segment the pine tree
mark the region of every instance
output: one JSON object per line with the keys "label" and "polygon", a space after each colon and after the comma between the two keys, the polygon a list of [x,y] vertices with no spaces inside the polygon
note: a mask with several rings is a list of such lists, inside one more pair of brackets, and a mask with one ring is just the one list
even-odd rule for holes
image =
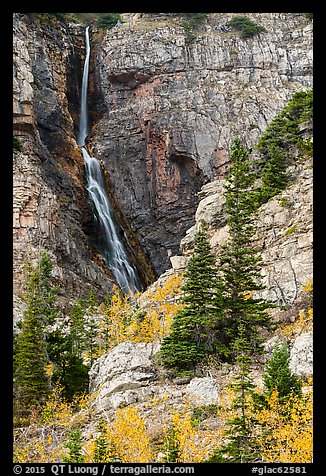
{"label": "pine tree", "polygon": [[27,289],[24,297],[27,308],[24,314],[21,330],[16,339],[14,353],[14,363],[15,367],[14,380],[14,404],[16,415],[23,418],[28,417],[30,410],[36,405],[43,402],[50,391],[50,379],[46,372],[46,366],[49,362],[46,339],[46,328],[49,324],[53,324],[54,320],[57,315],[57,310],[55,303],[58,289],[51,284],[51,277],[53,265],[49,256],[46,252],[42,252],[38,267],[35,269],[30,269],[27,281]]}
{"label": "pine tree", "polygon": [[219,310],[219,299],[216,291],[218,287],[216,273],[215,260],[207,236],[205,224],[203,222],[195,238],[194,254],[189,262],[187,271],[185,275],[185,284],[182,289],[184,293],[182,300],[185,306],[174,318],[171,328],[171,333],[163,339],[160,355],[164,364],[170,367],[189,370],[193,369],[197,363],[201,361],[207,352],[214,352],[216,344],[216,337],[215,333],[217,317]]}
{"label": "pine tree", "polygon": [[257,452],[258,445],[254,436],[255,422],[252,415],[251,408],[248,398],[252,393],[254,386],[250,374],[252,359],[251,342],[246,338],[247,331],[244,323],[240,323],[238,330],[238,337],[232,346],[236,357],[236,362],[238,366],[238,373],[234,380],[233,387],[235,394],[231,409],[236,412],[236,416],[227,422],[228,428],[225,433],[227,439],[227,443],[213,453],[212,457],[206,462],[218,462],[239,463],[254,462],[259,456]]}
{"label": "pine tree", "polygon": [[164,454],[165,454],[163,462],[171,463],[180,462],[181,455],[180,442],[179,444],[177,430],[172,424],[168,429],[166,436],[166,439],[164,447]]}
{"label": "pine tree", "polygon": [[271,357],[266,364],[265,372],[263,376],[263,381],[265,388],[265,395],[270,396],[274,390],[277,390],[279,400],[282,401],[287,400],[291,394],[301,395],[301,381],[291,370],[289,365],[290,361],[290,356],[286,344],[284,343],[281,345],[276,346]]}
{"label": "pine tree", "polygon": [[253,187],[255,176],[248,159],[248,153],[243,147],[239,139],[235,139],[231,149],[231,164],[227,178],[226,189],[226,211],[230,238],[228,243],[222,246],[222,251],[220,259],[223,278],[225,318],[220,327],[220,339],[224,344],[224,356],[232,361],[235,356],[232,346],[238,336],[238,330],[240,322],[244,326],[246,338],[250,344],[253,353],[260,351],[262,340],[259,336],[259,329],[263,327],[270,327],[271,320],[266,310],[274,305],[257,298],[252,297],[253,292],[264,289],[260,282],[260,270],[259,263],[261,259],[259,251],[253,244],[253,237],[255,230],[255,214],[256,210]]}
{"label": "pine tree", "polygon": [[80,428],[76,428],[78,429],[70,430],[69,434],[69,438],[65,446],[65,447],[69,449],[69,454],[63,458],[63,463],[82,463],[85,461],[85,457],[82,453],[82,449],[81,432]]}
{"label": "pine tree", "polygon": [[104,421],[100,421],[98,425],[99,436],[96,438],[95,442],[95,446],[94,450],[93,457],[94,462],[99,463],[104,462],[108,462],[108,442],[105,434],[106,432],[105,427],[105,423]]}

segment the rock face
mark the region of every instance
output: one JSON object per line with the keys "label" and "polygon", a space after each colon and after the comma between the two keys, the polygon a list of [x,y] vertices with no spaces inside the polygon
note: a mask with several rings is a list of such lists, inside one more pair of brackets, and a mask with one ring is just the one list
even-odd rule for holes
{"label": "rock face", "polygon": [[188,400],[193,405],[204,405],[217,404],[219,397],[219,385],[214,378],[207,377],[195,378],[191,380],[178,378],[173,381],[159,380],[159,373],[154,363],[153,359],[159,350],[159,344],[145,343],[123,342],[99,358],[93,365],[90,371],[90,390],[95,396],[94,404],[97,412],[109,411],[116,408],[132,404],[141,404],[155,398],[170,401],[170,406],[181,405]]}
{"label": "rock face", "polygon": [[[258,214],[256,238],[258,247],[262,250],[262,276],[266,289],[260,292],[260,296],[264,299],[273,301],[281,305],[291,305],[296,300],[302,289],[302,285],[306,284],[313,277],[313,177],[311,165],[311,158],[304,163],[298,163],[289,170],[293,177],[293,184],[280,194],[261,207]],[[195,225],[188,230],[180,245],[184,258],[192,254],[194,243],[194,236],[203,218],[208,223],[210,240],[214,252],[218,257],[221,244],[226,244],[228,237],[228,227],[225,223],[226,218],[223,212],[224,203],[223,194],[224,180],[218,180],[204,186],[200,194],[203,198],[199,203],[195,216],[196,220]],[[176,273],[187,267],[187,261],[178,256],[169,258]]]}
{"label": "rock face", "polygon": [[116,407],[122,404],[127,404],[132,403],[137,400],[137,393],[132,390],[145,387],[156,379],[156,371],[151,359],[157,350],[153,344],[127,342],[123,342],[96,361],[90,372],[90,390],[94,392],[98,391],[97,404],[98,408],[103,408]]}
{"label": "rock face", "polygon": [[290,353],[290,367],[293,372],[300,377],[311,377],[313,374],[313,332],[307,332],[299,335],[294,342],[293,346]]}
{"label": "rock face", "polygon": [[312,23],[301,14],[285,13],[249,13],[249,17],[266,28],[267,32],[245,40],[238,32],[222,29],[233,14],[210,14],[207,23],[189,40],[184,30],[173,15],[125,15],[126,22],[117,30],[108,31],[98,46],[92,45],[96,57],[94,73],[100,86],[106,111],[93,130],[94,153],[104,162],[118,203],[148,254],[156,272],[160,274],[169,267],[169,254],[177,254],[180,239],[194,223],[193,216],[198,203],[197,193],[202,185],[223,175],[227,164],[229,146],[236,135],[251,149],[270,121],[290,99],[295,91],[312,87]]}
{"label": "rock face", "polygon": [[81,69],[78,63],[78,38],[83,40],[81,34],[83,30],[69,32],[63,25],[42,24],[35,18],[21,14],[14,14],[14,34],[13,39],[14,53],[13,132],[22,145],[21,152],[15,152],[13,159],[14,231],[14,293],[20,291],[24,262],[38,260],[40,251],[44,249],[50,253],[55,265],[54,271],[64,292],[61,297],[66,302],[94,288],[100,293],[107,291],[113,285],[107,270],[100,256],[91,251],[91,241],[93,229],[93,214],[87,199],[83,181],[83,159],[75,141],[75,125],[73,117],[77,117],[79,106],[79,89]]}

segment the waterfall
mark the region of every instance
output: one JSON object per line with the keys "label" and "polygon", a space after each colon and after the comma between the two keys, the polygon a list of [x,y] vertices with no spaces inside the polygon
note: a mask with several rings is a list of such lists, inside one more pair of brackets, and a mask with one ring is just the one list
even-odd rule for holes
{"label": "waterfall", "polygon": [[[80,122],[77,143],[81,148],[84,159],[86,183],[86,188],[97,213],[94,217],[98,220],[100,229],[103,233],[102,240],[102,253],[108,266],[112,272],[122,291],[126,293],[131,292],[135,292],[141,290],[141,283],[137,272],[129,258],[122,240],[120,238],[119,228],[115,220],[113,207],[111,205],[106,192],[101,168],[99,163],[95,158],[91,157],[84,146],[88,132],[88,117],[87,102],[88,80],[90,51],[89,32],[88,26],[85,33],[86,39],[86,53],[84,65],[82,84],[80,112]],[[125,233],[121,229],[120,232]]]}
{"label": "waterfall", "polygon": [[86,29],[86,53],[83,72],[82,87],[81,97],[80,112],[80,117],[79,132],[78,136],[77,143],[80,147],[84,146],[85,144],[86,137],[88,133],[88,120],[87,99],[88,85],[89,63],[90,54],[89,31],[89,26]]}

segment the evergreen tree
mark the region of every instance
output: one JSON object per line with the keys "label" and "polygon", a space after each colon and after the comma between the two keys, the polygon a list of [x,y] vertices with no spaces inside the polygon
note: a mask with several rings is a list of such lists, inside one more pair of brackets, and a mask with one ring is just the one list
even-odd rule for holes
{"label": "evergreen tree", "polygon": [[78,429],[70,430],[69,434],[69,438],[65,446],[65,447],[69,449],[69,454],[63,458],[63,463],[82,463],[85,461],[85,457],[82,453],[82,449],[81,432],[80,428],[76,428]]}
{"label": "evergreen tree", "polygon": [[254,386],[249,374],[252,361],[251,343],[247,338],[247,331],[245,323],[240,323],[238,331],[238,337],[232,346],[236,357],[236,362],[238,365],[238,372],[233,384],[233,388],[235,392],[235,397],[232,403],[232,410],[236,411],[236,416],[227,422],[228,430],[224,433],[227,438],[227,443],[213,453],[212,457],[206,462],[217,462],[240,463],[252,462],[258,459],[257,446],[254,435],[255,422],[252,416],[248,397],[252,394]]}
{"label": "evergreen tree", "polygon": [[291,370],[289,365],[290,361],[290,356],[286,344],[284,343],[281,345],[276,346],[272,355],[266,365],[265,372],[263,376],[263,381],[265,388],[265,395],[270,395],[275,390],[277,390],[280,401],[287,400],[290,395],[293,394],[301,395],[301,381]]}
{"label": "evergreen tree", "polygon": [[96,315],[98,314],[98,303],[96,295],[94,291],[90,289],[86,302],[86,314],[84,317],[84,327],[85,345],[88,355],[91,367],[96,358],[97,352],[99,348],[98,339],[98,323],[96,319]]}
{"label": "evergreen tree", "polygon": [[86,339],[84,327],[85,326],[85,322],[86,304],[83,298],[79,298],[73,305],[70,311],[69,317],[70,323],[70,336],[74,354],[81,359],[86,347]]}
{"label": "evergreen tree", "polygon": [[287,171],[287,163],[285,151],[275,142],[270,141],[268,149],[268,160],[264,165],[262,169],[261,176],[263,186],[259,187],[256,192],[257,194],[256,198],[258,206],[264,203],[285,189],[289,183],[290,177]]}
{"label": "evergreen tree", "polygon": [[172,463],[181,461],[180,460],[181,455],[180,444],[178,438],[177,430],[172,424],[168,429],[166,437],[166,439],[164,447],[164,452],[165,456],[163,462]]}
{"label": "evergreen tree", "polygon": [[107,438],[106,424],[105,424],[104,420],[101,420],[98,426],[99,435],[95,441],[95,445],[93,454],[93,458],[94,462],[98,463],[105,462],[120,462],[121,458],[119,457],[116,445],[113,441]]}
{"label": "evergreen tree", "polygon": [[53,266],[50,257],[46,252],[42,252],[39,264],[36,269],[30,269],[27,281],[27,289],[24,298],[27,308],[24,314],[21,330],[16,339],[15,345],[14,362],[15,373],[14,374],[14,404],[16,415],[23,418],[27,417],[33,406],[44,401],[50,390],[50,379],[46,372],[46,366],[49,362],[46,339],[46,328],[49,324],[53,324],[54,320],[57,315],[57,311],[55,304],[58,289],[51,284],[51,275]]}
{"label": "evergreen tree", "polygon": [[307,91],[300,91],[294,94],[291,100],[272,121],[263,134],[255,147],[260,154],[260,173],[262,184],[256,191],[256,201],[258,207],[286,188],[290,181],[290,175],[286,169],[293,161],[293,154],[290,149],[294,146],[306,155],[312,155],[312,145],[311,141],[304,140],[301,136],[300,125],[304,122],[312,120],[313,110],[313,90]]}
{"label": "evergreen tree", "polygon": [[219,311],[219,299],[216,290],[218,286],[216,274],[215,259],[212,253],[205,226],[203,222],[195,238],[194,254],[189,262],[187,271],[185,275],[185,284],[182,288],[184,292],[182,300],[185,305],[184,309],[177,313],[173,321],[170,334],[163,339],[160,355],[164,364],[170,367],[189,370],[193,369],[204,357],[206,352],[214,352],[216,344],[216,337],[215,333],[217,316]]}
{"label": "evergreen tree", "polygon": [[94,462],[98,463],[107,462],[108,462],[108,442],[106,438],[105,431],[105,425],[104,421],[101,421],[98,426],[99,435],[96,439],[95,441],[95,445],[93,457]]}
{"label": "evergreen tree", "polygon": [[270,327],[271,320],[266,309],[272,307],[271,303],[266,302],[261,299],[252,297],[253,292],[264,289],[260,282],[260,270],[259,263],[261,259],[258,249],[253,246],[253,237],[255,230],[255,215],[256,209],[253,188],[256,173],[251,169],[248,157],[248,153],[243,147],[239,139],[235,139],[231,149],[231,164],[227,178],[226,189],[226,211],[230,238],[228,243],[222,246],[222,252],[220,258],[222,268],[224,295],[224,321],[220,322],[219,340],[224,343],[224,356],[232,361],[235,356],[232,346],[238,336],[238,331],[240,323],[245,329],[246,338],[250,344],[253,353],[260,351],[262,340],[259,336],[259,329],[263,327]]}
{"label": "evergreen tree", "polygon": [[76,353],[75,338],[72,332],[68,333],[62,332],[62,330],[58,328],[50,334],[47,342],[49,357],[54,365],[54,371],[52,377],[53,384],[54,383],[60,384],[63,388],[63,395],[68,401],[72,401],[75,395],[88,391],[89,377],[89,367],[83,364],[83,359]]}

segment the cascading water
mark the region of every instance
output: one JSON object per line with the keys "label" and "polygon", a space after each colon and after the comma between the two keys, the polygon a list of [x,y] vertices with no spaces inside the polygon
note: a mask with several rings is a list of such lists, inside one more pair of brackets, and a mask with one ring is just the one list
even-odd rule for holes
{"label": "cascading water", "polygon": [[79,131],[78,134],[77,143],[81,148],[84,159],[85,166],[86,186],[91,200],[95,208],[97,213],[96,217],[103,232],[103,249],[102,253],[108,266],[111,270],[122,291],[126,293],[131,292],[135,292],[141,290],[141,285],[138,273],[128,257],[123,243],[120,238],[117,225],[114,218],[114,212],[106,193],[101,168],[99,162],[94,158],[89,155],[85,147],[85,143],[88,132],[88,117],[87,102],[88,80],[90,51],[89,32],[89,26],[86,29],[86,53],[84,65],[82,84]]}

